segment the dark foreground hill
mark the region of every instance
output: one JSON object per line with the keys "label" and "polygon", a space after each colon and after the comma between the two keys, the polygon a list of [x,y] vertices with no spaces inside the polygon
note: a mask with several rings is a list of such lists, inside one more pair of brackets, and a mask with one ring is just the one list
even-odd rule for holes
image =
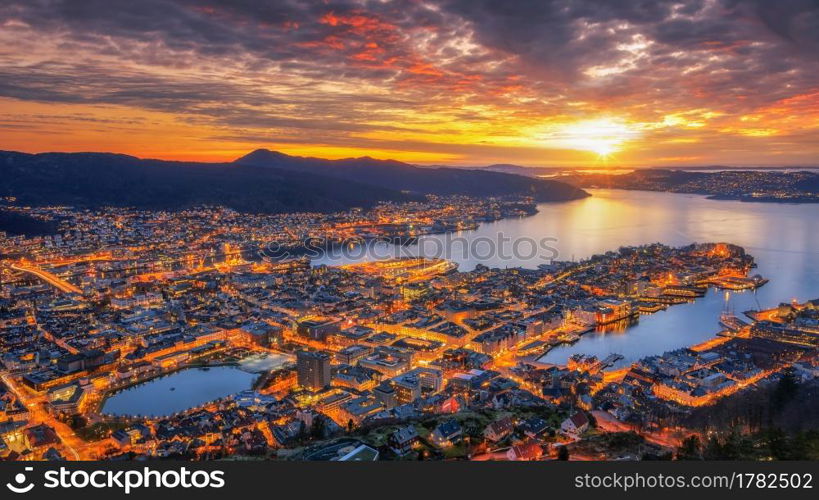
{"label": "dark foreground hill", "polygon": [[0,151],[0,195],[16,196],[21,203],[34,205],[61,204],[89,207],[109,205],[157,209],[172,209],[204,204],[220,204],[242,211],[268,213],[295,211],[334,211],[356,206],[369,206],[380,200],[403,201],[413,198],[401,192],[353,182],[288,171],[220,163],[175,162],[141,159],[124,155],[97,153],[48,153],[35,155]]}
{"label": "dark foreground hill", "polygon": [[260,149],[234,161],[241,165],[249,165],[310,173],[347,180],[354,180],[384,188],[422,194],[485,196],[525,195],[534,197],[538,201],[565,201],[589,196],[585,191],[562,182],[541,179],[485,170],[441,167],[424,168],[392,160],[377,160],[368,157],[337,160],[291,156],[264,149]]}
{"label": "dark foreground hill", "polygon": [[[449,172],[427,175],[427,170],[396,162],[365,159],[331,161],[280,156],[293,161],[279,161],[277,165],[258,165],[253,162],[218,163],[176,162],[136,158],[131,156],[105,153],[54,153],[32,154],[0,151],[0,196],[16,196],[21,203],[33,205],[61,204],[88,207],[111,205],[156,209],[172,209],[204,204],[220,204],[242,211],[267,213],[305,211],[329,212],[354,207],[368,207],[380,201],[409,201],[430,193],[484,195],[531,194],[541,200],[563,200],[586,196],[585,191],[560,183],[549,183],[501,173],[499,178],[482,176],[482,172],[435,169]],[[339,165],[337,172],[299,166],[306,160]],[[394,176],[386,171],[396,169]],[[439,183],[449,184],[445,190]]]}

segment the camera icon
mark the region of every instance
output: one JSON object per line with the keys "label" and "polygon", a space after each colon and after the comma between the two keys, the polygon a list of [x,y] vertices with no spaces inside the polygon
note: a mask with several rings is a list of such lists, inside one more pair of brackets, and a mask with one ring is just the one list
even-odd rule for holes
{"label": "camera icon", "polygon": [[[16,484],[8,483],[6,485],[9,490],[15,493],[26,493],[30,491],[34,488],[35,484],[28,482],[27,484],[27,478],[25,473],[17,473],[14,478]],[[25,471],[29,472],[33,471],[33,467],[25,467]]]}

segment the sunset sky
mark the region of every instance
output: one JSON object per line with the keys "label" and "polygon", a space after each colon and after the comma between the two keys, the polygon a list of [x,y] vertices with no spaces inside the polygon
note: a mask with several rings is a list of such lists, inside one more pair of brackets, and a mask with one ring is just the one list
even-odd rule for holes
{"label": "sunset sky", "polygon": [[814,0],[576,1],[514,1],[464,0],[324,2],[243,0],[227,2],[151,0],[0,1],[0,149],[26,151],[113,151],[154,158],[214,161],[231,160],[260,146],[293,154],[335,158],[365,155],[428,164],[478,165],[508,163],[537,166],[764,165],[819,165],[819,2]]}

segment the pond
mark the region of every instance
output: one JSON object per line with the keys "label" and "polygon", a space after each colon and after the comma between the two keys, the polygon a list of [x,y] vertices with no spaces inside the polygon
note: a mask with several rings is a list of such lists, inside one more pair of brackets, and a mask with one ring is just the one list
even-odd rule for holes
{"label": "pond", "polygon": [[131,387],[114,394],[105,401],[102,407],[102,413],[117,416],[133,416],[138,415],[156,417],[169,415],[203,405],[207,403],[251,388],[258,375],[232,366],[219,366],[204,368],[188,368]]}

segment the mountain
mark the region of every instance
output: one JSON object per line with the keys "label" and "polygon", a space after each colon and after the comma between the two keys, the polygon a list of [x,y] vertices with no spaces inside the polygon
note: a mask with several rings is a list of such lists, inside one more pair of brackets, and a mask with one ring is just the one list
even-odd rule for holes
{"label": "mountain", "polygon": [[307,173],[346,180],[352,180],[383,188],[419,194],[486,196],[504,196],[525,195],[534,197],[538,201],[564,201],[582,198],[589,195],[585,191],[565,183],[485,170],[444,167],[420,167],[393,160],[377,160],[369,157],[332,160],[316,158],[291,156],[278,152],[260,149],[238,159],[234,163],[239,165],[272,168]]}
{"label": "mountain", "polygon": [[138,158],[119,154],[97,153],[54,153],[32,154],[0,151],[0,196],[15,196],[22,204],[37,205],[57,204],[90,207],[110,205],[152,209],[175,209],[204,204],[217,204],[248,212],[267,213],[302,211],[330,212],[355,207],[368,207],[379,201],[407,201],[419,198],[397,191],[347,180],[271,168],[262,168],[225,163],[176,162]]}
{"label": "mountain", "polygon": [[0,196],[16,196],[21,203],[32,205],[65,205],[96,207],[108,205],[155,209],[173,209],[205,204],[217,204],[248,212],[269,213],[304,211],[330,212],[355,207],[369,207],[380,201],[406,201],[422,199],[424,194],[459,194],[480,196],[530,195],[541,201],[563,201],[588,196],[584,190],[562,183],[499,173],[449,168],[424,169],[397,161],[366,158],[335,160],[295,157],[272,151],[259,150],[231,163],[175,162],[108,153],[48,153],[34,154],[0,151]]}
{"label": "mountain", "polygon": [[512,164],[494,164],[481,168],[484,170],[527,176],[535,177],[541,173],[541,169],[532,167],[528,167]]}

